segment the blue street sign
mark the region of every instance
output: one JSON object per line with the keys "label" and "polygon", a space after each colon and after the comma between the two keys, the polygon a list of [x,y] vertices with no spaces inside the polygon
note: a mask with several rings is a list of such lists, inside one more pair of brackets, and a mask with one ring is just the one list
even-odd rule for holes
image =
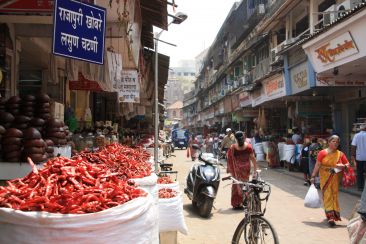
{"label": "blue street sign", "polygon": [[104,64],[104,50],[106,18],[106,9],[101,7],[72,0],[55,0],[54,19],[53,50],[53,54],[99,64]]}

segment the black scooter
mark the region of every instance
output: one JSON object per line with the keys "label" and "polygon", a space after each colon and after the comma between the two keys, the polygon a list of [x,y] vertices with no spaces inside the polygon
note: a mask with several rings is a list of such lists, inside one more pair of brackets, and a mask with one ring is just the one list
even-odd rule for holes
{"label": "black scooter", "polygon": [[[193,207],[197,208],[200,216],[206,218],[210,216],[213,205],[214,200],[216,196],[219,186],[220,180],[220,171],[216,165],[219,164],[215,158],[211,158],[210,161],[202,158],[202,152],[200,152],[198,159],[205,164],[200,163],[193,165],[186,179],[186,187],[184,191],[192,202]],[[191,146],[196,150],[200,150],[200,147],[195,144]]]}

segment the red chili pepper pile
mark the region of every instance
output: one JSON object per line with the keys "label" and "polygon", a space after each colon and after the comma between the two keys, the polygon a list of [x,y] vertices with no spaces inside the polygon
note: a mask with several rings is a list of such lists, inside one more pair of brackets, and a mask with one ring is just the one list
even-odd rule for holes
{"label": "red chili pepper pile", "polygon": [[111,172],[105,164],[92,164],[79,157],[72,159],[59,157],[48,161],[42,169],[38,170],[30,159],[27,160],[32,165],[33,171],[23,178],[15,179],[8,182],[8,187],[0,187],[0,207],[6,207],[24,211],[44,211],[53,213],[72,214],[80,214],[98,212],[124,203],[138,197],[148,195],[144,191],[128,184],[124,181],[118,178],[118,172]]}
{"label": "red chili pepper pile", "polygon": [[158,184],[170,184],[175,182],[168,176],[161,176],[163,177],[159,177],[157,181]]}
{"label": "red chili pepper pile", "polygon": [[176,197],[178,193],[175,190],[167,188],[161,188],[163,189],[159,189],[159,198],[171,198]]}
{"label": "red chili pepper pile", "polygon": [[151,175],[152,169],[151,164],[147,162],[150,157],[150,155],[145,151],[139,148],[134,149],[129,147],[118,144],[112,144],[107,146],[101,150],[97,152],[91,153],[83,152],[76,156],[77,157],[79,156],[88,161],[92,163],[101,164],[105,164],[107,168],[114,172],[118,173],[119,178],[126,181],[126,180],[134,178],[142,178]]}

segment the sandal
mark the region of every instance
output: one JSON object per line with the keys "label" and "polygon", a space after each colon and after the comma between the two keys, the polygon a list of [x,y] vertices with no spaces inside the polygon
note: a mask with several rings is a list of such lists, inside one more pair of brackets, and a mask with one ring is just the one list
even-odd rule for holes
{"label": "sandal", "polygon": [[333,219],[329,219],[331,220],[328,220],[328,223],[329,227],[334,227],[336,224],[334,220]]}

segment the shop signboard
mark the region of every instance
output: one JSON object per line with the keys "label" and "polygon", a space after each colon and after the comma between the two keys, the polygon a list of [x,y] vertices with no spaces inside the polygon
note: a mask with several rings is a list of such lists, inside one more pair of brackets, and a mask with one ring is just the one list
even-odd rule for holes
{"label": "shop signboard", "polygon": [[333,39],[328,42],[324,43],[315,49],[315,53],[316,57],[321,63],[323,65],[325,65],[333,63],[352,55],[358,53],[358,49],[352,37],[349,32],[346,32],[342,34]]}
{"label": "shop signboard", "polygon": [[284,84],[284,80],[282,75],[266,80],[262,83],[265,93],[265,101],[267,101],[275,99],[286,95],[285,87]]}
{"label": "shop signboard", "polygon": [[61,56],[71,58],[98,64],[104,64],[104,47],[105,37],[106,15],[106,9],[101,7],[71,0],[55,0],[54,15],[53,49],[53,54]]}
{"label": "shop signboard", "polygon": [[122,73],[122,78],[118,86],[117,85],[118,95],[118,100],[119,102],[130,103],[139,103],[140,101],[140,88],[139,75],[137,71],[138,70],[123,70]]}
{"label": "shop signboard", "polygon": [[316,77],[316,85],[319,86],[330,86],[334,87],[339,86],[346,86],[361,87],[366,85],[366,79],[357,79],[355,77],[351,78],[351,77],[338,76],[324,75],[319,75],[319,73]]}
{"label": "shop signboard", "polygon": [[243,92],[239,94],[239,99],[240,107],[245,107],[250,106],[252,105],[250,95],[248,92]]}
{"label": "shop signboard", "polygon": [[281,73],[281,75],[277,75],[274,77],[266,80],[262,82],[262,87],[259,89],[251,93],[252,106],[254,107],[262,103],[276,99],[282,97],[286,95],[286,93],[283,76]]}
{"label": "shop signboard", "polygon": [[308,79],[308,75],[307,62],[304,62],[299,65],[296,66],[290,70],[291,84],[292,94],[295,94],[306,90],[310,88],[310,85]]}

